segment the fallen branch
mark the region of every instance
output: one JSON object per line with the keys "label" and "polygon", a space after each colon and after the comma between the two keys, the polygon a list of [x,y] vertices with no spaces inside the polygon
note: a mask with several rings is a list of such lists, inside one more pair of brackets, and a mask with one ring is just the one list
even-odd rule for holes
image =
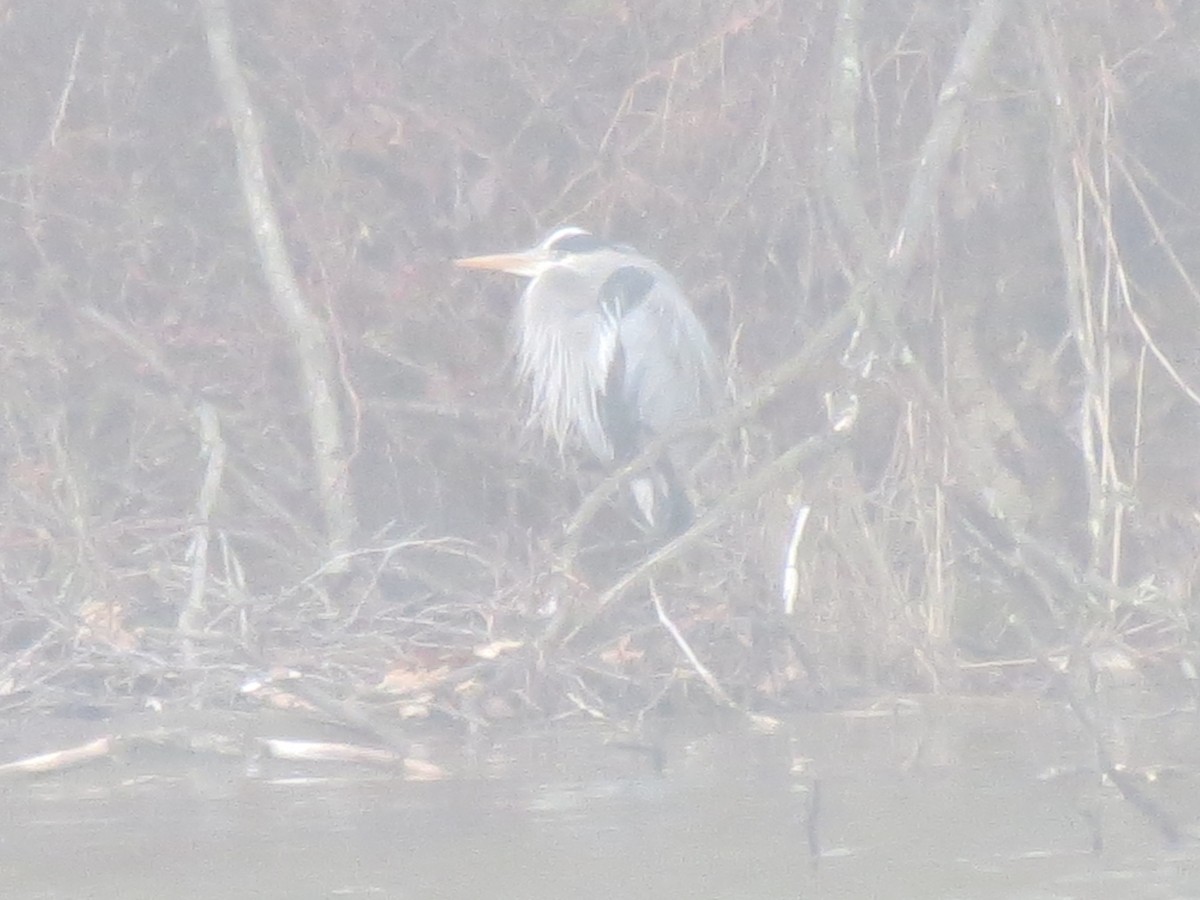
{"label": "fallen branch", "polygon": [[60,771],[111,755],[113,743],[109,737],[103,737],[82,745],[65,749],[28,757],[0,765],[0,775],[17,774],[38,774]]}
{"label": "fallen branch", "polygon": [[651,584],[650,593],[659,621],[688,660],[695,672],[699,675],[713,696],[720,704],[735,709],[739,708],[709,669],[701,662],[695,652],[674,623],[667,614],[656,589]]}

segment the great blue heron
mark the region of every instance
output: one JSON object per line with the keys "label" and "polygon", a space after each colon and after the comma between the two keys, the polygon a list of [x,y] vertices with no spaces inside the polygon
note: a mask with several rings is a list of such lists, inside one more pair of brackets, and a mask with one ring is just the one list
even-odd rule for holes
{"label": "great blue heron", "polygon": [[[521,251],[459,259],[459,267],[505,271],[531,279],[523,292],[517,317],[519,372],[531,389],[531,415],[560,448],[577,436],[605,466],[620,466],[637,456],[654,436],[673,433],[682,423],[708,413],[717,395],[716,358],[705,331],[673,277],[658,264],[629,246],[608,244],[579,227],[557,229],[535,247]],[[681,531],[691,518],[691,505],[677,475],[676,463],[687,463],[694,435],[669,447],[650,470],[630,480],[631,491],[644,524],[656,534],[665,535]]]}

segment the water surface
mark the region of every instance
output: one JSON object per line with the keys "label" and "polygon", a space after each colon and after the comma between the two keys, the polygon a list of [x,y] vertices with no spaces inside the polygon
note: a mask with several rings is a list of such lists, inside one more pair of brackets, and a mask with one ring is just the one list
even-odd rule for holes
{"label": "water surface", "polygon": [[1131,766],[1157,777],[1145,789],[1179,824],[1185,837],[1171,846],[1148,820],[1094,773],[1092,748],[1069,713],[1048,703],[918,701],[788,720],[775,734],[755,734],[739,721],[658,723],[661,772],[651,756],[620,746],[601,727],[576,725],[530,734],[468,738],[458,733],[424,734],[416,748],[450,773],[444,780],[420,783],[371,767],[139,753],[59,774],[1,780],[0,872],[6,896],[33,898],[258,898],[353,897],[551,900],[713,898],[1200,898],[1200,852],[1193,838],[1200,815],[1200,732],[1195,714],[1123,719],[1119,743]]}

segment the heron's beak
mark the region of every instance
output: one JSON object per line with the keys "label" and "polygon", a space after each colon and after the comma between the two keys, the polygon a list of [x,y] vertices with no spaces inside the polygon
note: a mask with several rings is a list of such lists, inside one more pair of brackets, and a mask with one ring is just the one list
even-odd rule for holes
{"label": "heron's beak", "polygon": [[535,277],[543,271],[551,261],[549,255],[539,247],[529,250],[457,259],[454,263],[459,267],[471,269],[501,271],[526,277]]}

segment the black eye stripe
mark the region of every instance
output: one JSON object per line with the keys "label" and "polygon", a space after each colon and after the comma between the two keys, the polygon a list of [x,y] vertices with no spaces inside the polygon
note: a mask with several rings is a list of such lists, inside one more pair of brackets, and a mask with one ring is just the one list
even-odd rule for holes
{"label": "black eye stripe", "polygon": [[606,246],[605,242],[589,233],[571,233],[561,237],[551,243],[548,248],[551,252],[562,253],[582,253],[593,252]]}

